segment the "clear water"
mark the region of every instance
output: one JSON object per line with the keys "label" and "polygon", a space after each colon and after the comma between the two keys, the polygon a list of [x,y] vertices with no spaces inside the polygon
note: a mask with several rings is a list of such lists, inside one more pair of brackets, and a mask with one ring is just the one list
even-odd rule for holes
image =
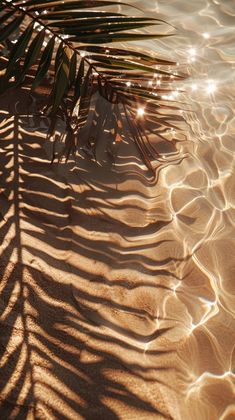
{"label": "clear water", "polygon": [[168,228],[168,235],[176,238],[175,248],[178,255],[184,255],[184,263],[180,263],[176,271],[180,278],[176,286],[174,298],[166,313],[174,317],[174,306],[182,305],[179,320],[184,325],[181,340],[176,347],[184,373],[181,377],[184,398],[179,401],[179,412],[176,418],[205,419],[231,419],[235,417],[234,391],[235,346],[234,321],[235,308],[234,283],[234,243],[235,239],[234,226],[234,201],[235,195],[234,180],[235,122],[234,107],[235,85],[235,1],[200,0],[196,2],[184,0],[154,1],[136,2],[142,7],[151,13],[155,10],[177,28],[177,35],[162,43],[168,53],[189,71],[190,77],[185,84],[185,100],[194,112],[184,114],[190,126],[187,132],[187,140],[183,147],[188,156],[177,168],[171,167],[165,168],[162,173],[161,182],[167,190],[166,198],[173,219]]}
{"label": "clear water", "polygon": [[173,83],[174,88],[181,87],[186,91],[178,96],[186,123],[179,137],[178,154],[173,162],[170,157],[157,170],[157,180],[153,180],[141,163],[134,149],[131,161],[126,147],[114,168],[99,166],[80,158],[75,162],[62,165],[50,164],[51,144],[45,141],[49,121],[43,117],[32,118],[14,117],[15,111],[22,114],[31,103],[27,92],[22,93],[19,103],[12,92],[2,105],[1,128],[1,211],[5,219],[0,219],[1,255],[1,325],[6,333],[0,336],[4,363],[0,383],[5,417],[21,415],[25,418],[56,418],[153,419],[163,418],[199,420],[235,419],[235,333],[234,206],[235,196],[234,179],[235,123],[234,108],[235,86],[235,1],[131,0],[150,14],[156,14],[178,28],[174,37],[141,45],[178,62],[177,71],[185,71],[191,76],[181,85]]}

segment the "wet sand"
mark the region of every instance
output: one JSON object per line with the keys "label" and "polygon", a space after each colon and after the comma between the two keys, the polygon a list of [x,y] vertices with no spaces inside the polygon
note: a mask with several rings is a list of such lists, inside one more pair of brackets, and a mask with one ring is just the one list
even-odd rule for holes
{"label": "wet sand", "polygon": [[[0,286],[1,328],[0,345],[1,365],[0,388],[0,417],[7,419],[163,419],[235,419],[234,386],[235,347],[234,230],[234,114],[232,106],[233,93],[231,16],[234,10],[228,1],[222,7],[201,0],[195,5],[171,0],[166,8],[163,1],[158,2],[160,11],[171,18],[172,24],[181,22],[181,34],[161,45],[172,49],[192,75],[185,85],[187,91],[180,101],[190,103],[190,110],[182,112],[187,124],[186,136],[181,136],[176,156],[157,166],[157,180],[142,165],[135,147],[121,145],[120,156],[115,165],[102,167],[79,156],[65,164],[50,163],[52,146],[46,139],[49,121],[45,118],[14,116],[15,96],[6,98],[1,107],[0,130],[1,134],[0,155],[1,166],[0,203],[1,282]],[[27,91],[18,105],[20,110],[32,106]],[[217,88],[215,92],[205,90],[212,79]],[[202,29],[211,33],[209,40],[202,36]],[[192,52],[184,53],[198,47],[195,63]],[[193,28],[196,11],[201,13]],[[177,49],[176,45],[182,45],[182,38],[189,43]],[[201,82],[202,89],[194,89]],[[203,21],[203,29],[198,26]]]}

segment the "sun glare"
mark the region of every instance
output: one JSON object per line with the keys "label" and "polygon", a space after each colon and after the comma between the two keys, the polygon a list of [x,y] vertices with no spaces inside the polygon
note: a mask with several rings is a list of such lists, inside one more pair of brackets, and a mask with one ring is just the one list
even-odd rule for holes
{"label": "sun glare", "polygon": [[137,111],[137,115],[138,117],[142,117],[145,113],[145,112],[144,108],[138,108]]}
{"label": "sun glare", "polygon": [[216,84],[212,81],[211,80],[208,84],[207,88],[206,89],[207,93],[209,94],[213,94],[216,90]]}

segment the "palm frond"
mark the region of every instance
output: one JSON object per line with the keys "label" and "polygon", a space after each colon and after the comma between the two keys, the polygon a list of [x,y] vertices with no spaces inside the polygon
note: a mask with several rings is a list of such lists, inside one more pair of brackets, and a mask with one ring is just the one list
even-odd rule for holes
{"label": "palm frond", "polygon": [[[158,114],[158,110],[164,106],[165,101],[163,97],[171,78],[182,79],[184,75],[172,74],[167,67],[177,64],[154,54],[147,54],[130,47],[129,41],[155,39],[173,35],[160,32],[143,33],[138,30],[167,23],[156,17],[140,16],[138,8],[122,2],[94,0],[85,1],[81,0],[50,1],[38,0],[12,1],[2,0],[0,10],[0,44],[10,52],[5,56],[4,67],[1,72],[0,87],[1,94],[13,86],[30,83],[33,90],[38,89],[45,83],[48,77],[53,81],[47,96],[47,106],[43,111],[54,118],[58,117],[66,120],[69,142],[67,138],[68,150],[75,149],[79,142],[79,136],[82,129],[88,123],[90,113],[93,117],[92,130],[88,130],[95,146],[100,136],[99,131],[113,133],[113,136],[105,136],[110,140],[102,142],[110,153],[110,145],[123,139],[120,128],[125,126],[137,145],[146,165],[151,169],[151,158],[160,158],[148,138],[148,122],[151,115],[151,126],[156,121],[156,126],[166,124]],[[130,6],[136,11],[136,17],[114,11],[116,7]],[[146,111],[141,120],[136,118],[139,106]],[[128,42],[126,47],[112,47],[113,42],[119,43]],[[157,77],[161,77],[162,87],[155,83]],[[71,147],[71,132],[72,134],[74,147]],[[50,135],[53,135],[54,123]],[[101,97],[104,101],[101,107]],[[91,143],[91,138],[86,140]],[[20,36],[16,39],[18,32]]]}

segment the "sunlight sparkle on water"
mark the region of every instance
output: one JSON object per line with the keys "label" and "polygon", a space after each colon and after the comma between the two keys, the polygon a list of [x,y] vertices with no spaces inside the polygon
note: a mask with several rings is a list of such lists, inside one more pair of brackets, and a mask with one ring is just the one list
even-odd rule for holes
{"label": "sunlight sparkle on water", "polygon": [[195,48],[190,48],[188,51],[188,62],[192,62],[195,61],[196,57],[196,53],[197,53]]}
{"label": "sunlight sparkle on water", "polygon": [[196,49],[194,48],[190,48],[188,52],[190,56],[195,56],[196,54]]}
{"label": "sunlight sparkle on water", "polygon": [[145,113],[145,112],[144,108],[138,108],[137,112],[137,116],[140,117],[142,117]]}
{"label": "sunlight sparkle on water", "polygon": [[211,81],[209,81],[207,86],[206,88],[206,92],[209,94],[211,94],[215,92],[217,87],[216,86],[215,82]]}

